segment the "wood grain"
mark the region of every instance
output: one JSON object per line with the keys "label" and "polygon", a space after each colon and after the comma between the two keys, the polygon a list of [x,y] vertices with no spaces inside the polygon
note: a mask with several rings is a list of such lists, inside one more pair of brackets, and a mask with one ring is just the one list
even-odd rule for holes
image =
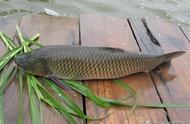
{"label": "wood grain", "polygon": [[[161,71],[159,73],[153,72],[151,73],[153,80],[155,83],[157,90],[159,93],[161,100],[162,98],[163,103],[188,103],[190,102],[190,98],[189,96],[190,92],[189,88],[189,70],[190,72],[189,66],[190,68],[189,59],[189,51],[190,45],[183,33],[177,25],[173,24],[170,23],[160,19],[154,19],[150,18],[152,19],[146,19],[145,24],[146,22],[147,26],[157,40],[160,44],[160,47],[159,47],[155,45],[152,46],[152,41],[149,40],[149,43],[144,43],[147,42],[147,39],[140,36],[143,34],[139,34],[137,31],[135,34],[142,38],[143,45],[141,43],[140,47],[145,48],[151,53],[161,54],[170,52],[178,50],[185,50],[186,52],[187,53],[180,57],[173,60],[172,60],[171,64],[166,64],[157,69]],[[190,113],[189,109],[176,110],[178,109],[166,109],[168,116],[169,121],[172,123],[179,122],[186,123],[190,123],[190,119],[188,117]],[[136,28],[136,29],[141,30],[142,25],[143,25],[142,21],[140,22],[136,22],[133,20],[134,25],[132,26]],[[137,25],[141,22],[141,26]],[[153,49],[150,47],[154,47]]]}
{"label": "wood grain", "polygon": [[[139,52],[139,48],[135,40],[129,25],[127,18],[118,17],[104,16],[94,16],[84,15],[80,17],[80,23],[81,41],[81,45],[89,46],[114,47],[120,48],[131,51],[135,51]],[[144,109],[136,110],[134,114],[128,117],[126,115],[129,111],[129,109],[117,109],[117,111],[113,114],[104,120],[96,122],[90,122],[88,123],[95,124],[95,123],[100,124],[141,124],[147,121],[154,123],[161,122],[167,122],[166,115],[165,111],[161,109]],[[149,74],[139,73],[122,79],[130,85],[137,91],[139,92],[139,96],[137,99],[138,103],[161,103],[155,89],[152,81]],[[116,85],[112,82],[107,80],[102,80],[100,81],[87,81],[85,82],[97,95],[102,96],[109,98],[120,98],[128,95],[127,92],[120,87]],[[86,100],[86,111],[88,115],[101,116],[105,115],[105,110],[99,108],[90,102],[91,101]]]}
{"label": "wood grain", "polygon": [[[75,17],[57,17],[45,16],[41,16],[35,15],[37,16],[24,16],[21,21],[20,26],[21,30],[26,36],[30,37],[37,33],[37,32],[40,33],[40,43],[44,45],[62,45],[69,44],[67,45],[75,44],[79,44],[79,18]],[[63,116],[62,116],[59,114],[52,111],[52,109],[46,106],[43,106],[43,118],[44,124],[50,124],[54,123],[59,124],[67,123]],[[69,94],[75,101],[77,103],[82,107],[82,96],[77,94],[71,94],[73,93]],[[82,123],[84,122],[78,119],[77,118],[77,123]]]}
{"label": "wood grain", "polygon": [[25,35],[26,36],[30,37],[37,33],[40,33],[41,35],[39,40],[41,41],[43,45],[52,45],[69,44],[67,45],[75,44],[79,44],[79,19],[76,17],[59,17],[43,16],[37,15],[35,16],[25,16],[22,20],[21,24],[21,28],[23,28],[23,32]]}

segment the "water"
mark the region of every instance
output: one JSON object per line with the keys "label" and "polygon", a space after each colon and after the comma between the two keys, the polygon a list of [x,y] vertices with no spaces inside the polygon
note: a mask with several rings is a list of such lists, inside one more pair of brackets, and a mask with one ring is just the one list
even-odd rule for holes
{"label": "water", "polygon": [[81,14],[93,14],[114,15],[118,15],[132,17],[148,17],[163,18],[179,24],[183,24],[188,25],[190,26],[190,0],[27,0],[0,0],[0,16],[8,17],[6,16],[18,17],[18,15],[21,15],[35,13],[40,13],[59,14],[65,16],[73,16]]}

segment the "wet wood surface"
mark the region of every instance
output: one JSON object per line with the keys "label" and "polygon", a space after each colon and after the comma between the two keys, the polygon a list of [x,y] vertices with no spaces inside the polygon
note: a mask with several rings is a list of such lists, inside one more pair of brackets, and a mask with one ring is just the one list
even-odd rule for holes
{"label": "wet wood surface", "polygon": [[[139,48],[134,37],[129,24],[127,18],[117,17],[113,17],[105,16],[107,17],[99,16],[81,16],[80,19],[81,41],[81,45],[90,46],[112,47],[121,48],[130,51],[134,51],[139,52]],[[129,117],[126,116],[130,112],[129,109],[120,109],[110,116],[101,122],[103,124],[118,123],[142,123],[146,121],[151,121],[155,122],[168,121],[165,117],[165,113],[163,110],[155,109],[143,109],[135,111],[135,113]],[[122,79],[137,91],[141,94],[137,99],[138,102],[144,103],[148,102],[153,103],[161,103],[155,89],[152,81],[149,74],[143,73],[139,73],[141,74],[132,75]],[[119,87],[111,81],[89,81],[85,82],[97,95],[104,96],[110,98],[121,98],[128,95],[126,91]],[[87,114],[94,115],[105,115],[104,111],[98,108],[91,103],[87,101],[86,108]],[[92,123],[101,123],[99,122],[89,122]]]}
{"label": "wet wood surface", "polygon": [[[123,17],[108,16],[82,15],[79,17],[58,17],[34,15],[32,16],[25,16],[20,19],[15,20],[0,18],[0,29],[9,35],[14,39],[15,33],[15,25],[18,24],[25,36],[30,37],[37,33],[40,33],[40,43],[44,45],[75,45],[122,48],[124,50],[140,52],[151,54],[161,54],[179,50],[184,50],[187,52],[182,56],[175,59],[169,64],[164,64],[152,72],[136,74],[122,78],[122,80],[129,84],[133,88],[137,91],[138,95],[136,99],[138,103],[190,103],[190,84],[189,86],[190,78],[190,45],[189,41],[190,35],[190,29],[186,27],[181,27],[179,26],[160,19],[151,19],[147,18],[143,19],[138,19]],[[190,109],[145,109],[147,108],[136,109],[133,114],[129,114],[131,109],[127,108],[113,108],[108,111],[97,106],[87,99],[83,99],[82,95],[70,93],[68,94],[79,104],[86,114],[96,117],[101,117],[105,115],[109,112],[116,111],[112,115],[100,121],[84,121],[76,119],[78,123],[101,124],[137,124],[160,123],[174,123],[178,122],[183,123],[190,123]],[[84,81],[92,90],[96,95],[117,99],[130,95],[122,87],[118,86],[110,80],[95,80],[91,81]],[[4,95],[4,110],[6,118],[6,124],[12,124],[17,122],[18,112],[18,82],[13,81],[7,89]],[[59,124],[64,124],[68,122],[59,114],[53,111],[45,105],[43,105],[43,117],[44,124],[50,124],[54,123]],[[24,124],[30,124],[29,104],[26,91],[25,95],[24,114]],[[5,51],[5,48],[1,42],[0,50],[2,55]],[[134,103],[134,98],[129,101]]]}

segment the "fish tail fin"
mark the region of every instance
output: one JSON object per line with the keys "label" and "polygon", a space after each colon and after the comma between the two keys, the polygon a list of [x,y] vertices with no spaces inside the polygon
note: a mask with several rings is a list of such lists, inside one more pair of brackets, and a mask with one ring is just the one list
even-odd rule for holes
{"label": "fish tail fin", "polygon": [[169,61],[176,57],[183,55],[185,52],[186,51],[175,51],[175,52],[164,54],[164,56],[166,59],[166,61]]}

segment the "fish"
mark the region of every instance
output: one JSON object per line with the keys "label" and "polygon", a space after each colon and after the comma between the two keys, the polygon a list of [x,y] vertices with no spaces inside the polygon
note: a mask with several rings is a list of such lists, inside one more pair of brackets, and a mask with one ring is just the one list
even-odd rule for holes
{"label": "fish", "polygon": [[147,54],[135,52],[130,52],[119,48],[103,47],[94,47],[75,45],[55,45],[51,46],[46,46],[41,48],[35,49],[33,51],[16,56],[15,59],[16,64],[26,72],[30,73],[34,75],[45,77],[50,77],[55,76],[61,79],[76,80],[82,80],[105,79],[115,79],[127,76],[135,73],[151,71],[157,67],[161,64],[169,61],[174,58],[179,56],[185,53],[185,51],[177,51],[170,53],[157,55],[151,54]]}

